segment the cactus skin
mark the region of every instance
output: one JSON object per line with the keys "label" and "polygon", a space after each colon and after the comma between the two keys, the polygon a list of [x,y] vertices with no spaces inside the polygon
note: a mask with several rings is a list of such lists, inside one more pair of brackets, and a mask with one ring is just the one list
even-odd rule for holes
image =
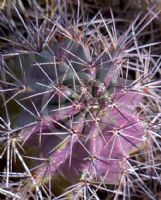
{"label": "cactus skin", "polygon": [[[80,179],[85,170],[93,180],[100,181],[103,179],[105,183],[112,184],[118,184],[121,175],[129,170],[126,161],[131,151],[137,147],[143,141],[144,127],[141,121],[138,117],[136,109],[142,100],[141,95],[125,89],[127,86],[124,80],[119,78],[120,67],[117,63],[118,57],[124,57],[124,52],[118,54],[118,50],[113,48],[109,49],[110,55],[114,57],[110,59],[106,52],[102,54],[95,65],[90,67],[89,52],[88,46],[78,41],[65,38],[59,43],[51,45],[52,55],[48,49],[44,50],[38,54],[27,54],[15,56],[7,62],[7,68],[13,69],[22,65],[26,79],[25,89],[22,94],[18,94],[15,98],[16,102],[20,102],[28,111],[24,113],[22,108],[17,121],[23,126],[20,137],[27,148],[37,145],[39,149],[38,157],[42,155],[50,160],[51,165],[47,171],[48,162],[33,172],[40,180],[44,176],[53,176],[58,173],[62,174],[73,182]],[[58,60],[57,55],[63,49],[65,55],[61,61]],[[33,104],[40,115],[36,117]],[[26,123],[24,122],[27,117],[32,120]],[[115,58],[115,64],[110,60]],[[16,80],[13,84],[20,84]],[[34,118],[34,125],[30,124]],[[22,79],[18,80],[22,85]],[[26,88],[31,88],[26,92]],[[44,111],[40,112],[44,106]],[[29,115],[33,114],[33,119]],[[106,62],[108,64],[100,64]],[[15,94],[11,92],[11,96]]]}

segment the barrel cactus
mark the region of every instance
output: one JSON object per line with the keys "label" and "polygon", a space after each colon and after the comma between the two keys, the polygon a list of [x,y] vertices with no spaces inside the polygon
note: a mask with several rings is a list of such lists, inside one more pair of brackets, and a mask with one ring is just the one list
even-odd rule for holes
{"label": "barrel cactus", "polygon": [[[143,185],[143,182],[135,170],[136,163],[139,169],[140,161],[132,162],[131,156],[143,154],[147,146],[149,126],[146,116],[145,104],[146,98],[153,99],[157,97],[150,90],[151,81],[149,76],[156,73],[159,68],[155,67],[154,73],[148,71],[151,67],[145,69],[148,53],[144,47],[138,47],[135,40],[142,29],[135,33],[134,27],[138,23],[136,19],[123,33],[117,33],[113,16],[111,20],[105,21],[100,13],[100,22],[98,26],[87,23],[85,27],[62,22],[59,17],[50,22],[50,34],[46,37],[46,41],[36,50],[18,50],[13,53],[5,53],[1,59],[1,74],[0,78],[1,104],[2,108],[0,122],[2,156],[3,160],[5,182],[3,178],[4,186],[0,192],[8,196],[27,199],[31,198],[46,199],[72,198],[99,199],[97,191],[102,190],[116,193],[115,198],[122,193],[121,188],[131,176],[135,176]],[[159,81],[154,81],[151,85],[158,85]],[[147,194],[153,198],[152,194],[147,189]],[[157,43],[147,45],[147,47],[158,44]]]}

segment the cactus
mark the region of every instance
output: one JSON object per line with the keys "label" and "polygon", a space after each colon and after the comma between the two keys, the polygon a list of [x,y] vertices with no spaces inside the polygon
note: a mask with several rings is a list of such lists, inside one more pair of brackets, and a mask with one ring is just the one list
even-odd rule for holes
{"label": "cactus", "polygon": [[[104,191],[108,194],[114,193],[115,199],[122,195],[126,198],[126,191],[135,184],[140,185],[141,190],[152,199],[156,197],[144,183],[146,177],[142,179],[142,170],[148,166],[155,170],[150,160],[153,155],[152,145],[156,145],[160,148],[157,139],[159,137],[158,128],[155,123],[159,118],[159,112],[154,118],[150,106],[145,106],[149,100],[149,104],[155,104],[154,108],[156,113],[159,108],[160,98],[159,81],[155,77],[159,70],[159,61],[147,52],[147,48],[155,46],[158,42],[138,46],[136,39],[141,32],[156,16],[152,16],[149,23],[144,23],[145,18],[139,23],[137,19],[129,25],[128,29],[121,33],[117,28],[111,11],[111,20],[107,21],[99,13],[99,26],[94,18],[84,26],[79,22],[75,25],[69,22],[67,18],[60,18],[61,12],[60,6],[51,22],[47,17],[45,28],[50,29],[49,33],[44,40],[41,32],[37,33],[38,29],[34,32],[30,32],[16,7],[13,5],[28,35],[23,49],[19,42],[14,44],[14,52],[4,52],[1,59],[0,89],[1,95],[0,131],[1,135],[0,142],[4,168],[1,193],[16,199],[27,199],[31,198],[38,199],[57,199],[62,198],[73,199],[99,199],[99,191]],[[37,43],[36,34],[38,34],[38,38],[45,42]],[[146,161],[148,151],[150,159]],[[35,43],[31,44],[33,39]],[[130,194],[127,195],[130,200]]]}

